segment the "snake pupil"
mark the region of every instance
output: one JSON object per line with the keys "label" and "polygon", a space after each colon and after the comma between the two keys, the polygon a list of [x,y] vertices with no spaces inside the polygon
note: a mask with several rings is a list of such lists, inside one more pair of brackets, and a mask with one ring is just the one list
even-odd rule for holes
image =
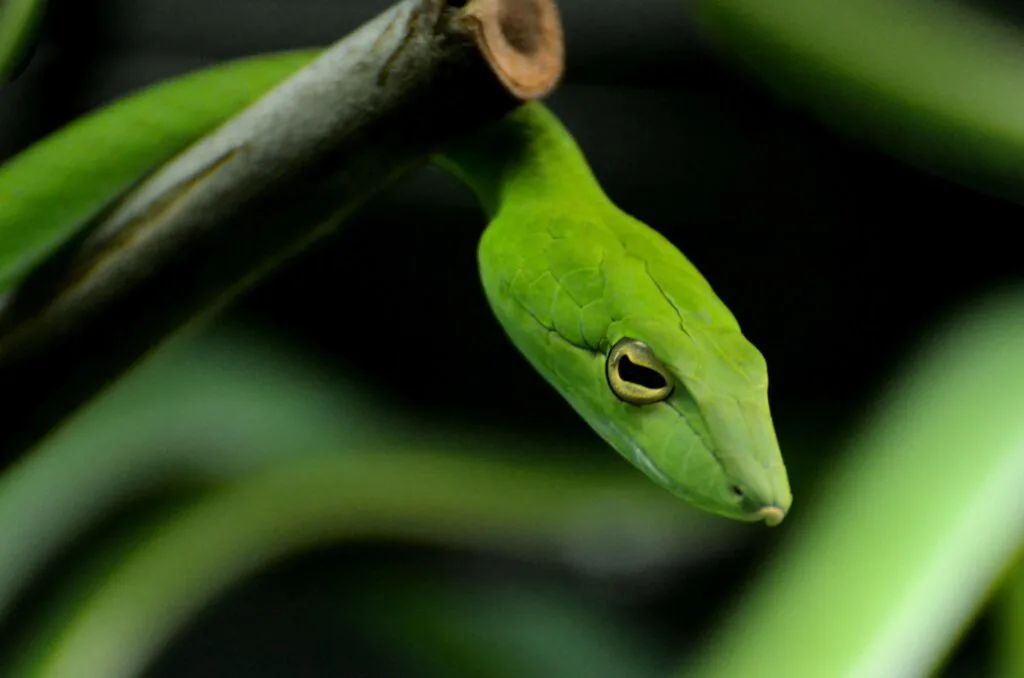
{"label": "snake pupil", "polygon": [[618,363],[618,367],[619,377],[624,381],[636,384],[652,390],[664,389],[667,385],[667,380],[658,372],[650,368],[634,363],[629,360],[628,356],[623,356]]}

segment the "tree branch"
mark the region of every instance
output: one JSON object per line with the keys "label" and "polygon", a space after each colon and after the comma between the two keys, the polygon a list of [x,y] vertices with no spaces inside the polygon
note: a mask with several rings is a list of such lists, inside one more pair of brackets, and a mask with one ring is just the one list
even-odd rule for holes
{"label": "tree branch", "polygon": [[327,233],[375,193],[426,160],[433,149],[466,130],[502,115],[522,101],[544,96],[557,84],[563,70],[563,35],[553,0],[404,0],[336,44],[260,100],[158,170],[125,197],[89,232],[40,268],[0,308],[0,381],[8,395],[0,437],[0,465],[6,465],[42,438],[78,406],[124,372],[174,330],[220,306],[281,262]]}

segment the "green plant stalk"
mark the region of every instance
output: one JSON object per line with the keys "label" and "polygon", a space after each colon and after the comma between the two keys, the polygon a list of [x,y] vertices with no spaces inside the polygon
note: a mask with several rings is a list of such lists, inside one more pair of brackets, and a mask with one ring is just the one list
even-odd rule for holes
{"label": "green plant stalk", "polygon": [[870,426],[851,443],[841,468],[817,488],[811,505],[793,523],[783,545],[712,639],[707,654],[679,674],[703,678],[737,678],[755,675],[784,675],[790,678],[837,676],[880,678],[928,675],[950,652],[963,629],[978,613],[1024,541],[1024,505],[1019,496],[1024,473],[1024,361],[1024,291],[1017,290],[982,303],[955,318],[893,392],[883,399]]}
{"label": "green plant stalk", "polygon": [[[126,501],[178,489],[192,490],[217,487],[273,464],[284,463],[326,450],[360,459],[367,449],[444,449],[456,454],[494,456],[528,447],[530,455],[515,454],[521,464],[542,458],[556,458],[565,446],[463,430],[456,436],[390,415],[370,392],[353,393],[323,380],[322,370],[278,349],[257,349],[247,340],[230,332],[174,341],[105,395],[79,412],[59,432],[0,477],[0,619],[6,614],[33,575],[79,535]],[[636,538],[659,540],[658,524],[688,519],[693,537],[702,536],[704,549],[715,543],[727,549],[740,534],[734,524],[697,513],[666,494],[661,518],[648,525],[625,509],[618,520]],[[587,477],[638,493],[635,500],[643,504],[663,492],[622,470],[596,443],[595,452],[608,461]],[[574,466],[549,466],[554,476],[576,477],[580,472]]]}
{"label": "green plant stalk", "polygon": [[[165,487],[164,493],[135,502],[125,509],[104,517],[111,523],[100,522],[88,528],[62,557],[55,569],[43,568],[34,574],[41,576],[26,597],[26,603],[15,608],[14,613],[0,619],[3,630],[3,639],[0,643],[0,674],[8,678],[31,676],[41,660],[46,657],[50,646],[81,601],[110,570],[116,567],[135,545],[146,538],[154,524],[187,506],[201,494],[199,490],[188,491],[179,487],[172,497]],[[26,549],[34,548],[30,540],[26,540]]]}
{"label": "green plant stalk", "polygon": [[314,368],[280,352],[255,347],[229,334],[174,341],[100,398],[83,408],[47,441],[0,476],[0,617],[4,616],[29,577],[78,535],[122,502],[177,486],[215,485],[275,461],[301,454],[302,450],[322,448],[357,449],[362,442],[397,428],[386,424],[369,393],[357,399],[323,382]]}
{"label": "green plant stalk", "polygon": [[1016,678],[1024,675],[1024,549],[1022,547],[1014,564],[1009,570],[1002,585],[995,607],[996,648],[995,653],[996,678]]}
{"label": "green plant stalk", "polygon": [[[670,658],[664,651],[651,650],[650,627],[633,623],[630,617],[590,598],[576,587],[554,582],[544,575],[509,578],[507,571],[491,577],[469,568],[461,571],[442,564],[441,568],[375,565],[365,568],[346,568],[344,576],[322,579],[316,596],[337,611],[324,621],[343,648],[351,635],[368,640],[386,654],[386,664],[401,673],[419,676],[514,678],[525,676],[568,676],[582,671],[590,678],[656,678]],[[87,557],[76,562],[72,575],[61,581],[58,594],[47,600],[39,622],[13,638],[14,656],[0,663],[0,672],[8,678],[33,676],[66,617],[76,609],[82,598],[153,528],[155,515],[169,515],[162,505],[159,513],[148,512],[128,529],[119,529],[111,546],[90,549]]]}
{"label": "green plant stalk", "polygon": [[1024,116],[1024,33],[961,3],[924,0],[701,0],[697,5],[698,19],[714,41],[788,100],[814,112],[835,129],[877,145],[882,150],[926,170],[984,191],[1019,200],[1024,199]]}
{"label": "green plant stalk", "polygon": [[560,543],[599,507],[618,507],[665,529],[682,528],[664,510],[669,502],[677,507],[679,520],[690,515],[665,493],[622,492],[623,485],[603,474],[558,473],[547,467],[428,452],[408,453],[382,449],[347,458],[329,454],[272,466],[209,496],[165,524],[135,551],[87,599],[34,675],[47,677],[114,678],[137,675],[178,629],[210,600],[241,579],[286,556],[326,543],[344,540],[387,539],[515,553],[528,542]]}
{"label": "green plant stalk", "polygon": [[358,572],[332,586],[340,600],[344,619],[359,632],[395,648],[405,675],[505,678],[576,676],[591,678],[657,678],[664,675],[664,666],[674,659],[650,641],[655,624],[638,624],[629,613],[618,612],[563,583],[554,586],[546,577],[514,577],[510,582],[506,572],[493,577],[466,575],[457,569],[441,574],[396,567],[394,575],[376,565],[371,571]]}
{"label": "green plant stalk", "polygon": [[35,42],[38,29],[45,12],[46,4],[45,0],[0,0],[0,84],[12,79]]}
{"label": "green plant stalk", "polygon": [[[34,453],[0,477],[0,613],[6,613],[38,571],[73,543],[76,537],[129,500],[172,492],[183,499],[292,463],[302,464],[328,450],[333,457],[345,457],[352,481],[362,477],[363,460],[375,450],[384,455],[395,453],[474,457],[479,464],[493,463],[497,475],[522,469],[544,483],[582,490],[581,504],[565,501],[574,513],[550,515],[513,545],[517,556],[617,572],[678,564],[698,551],[732,549],[744,537],[739,525],[692,510],[601,452],[599,465],[556,464],[549,461],[567,452],[564,445],[462,430],[455,434],[391,415],[372,393],[350,391],[324,379],[322,369],[279,349],[255,347],[245,335],[227,332],[174,341],[104,396],[82,410]],[[30,667],[47,654],[46,646],[94,583],[75,583],[46,617],[30,649],[19,649],[15,675],[34,675]],[[148,527],[110,556],[110,568],[154,527]],[[520,504],[511,487],[504,495],[512,511]],[[390,483],[380,488],[382,496],[392,490]],[[437,540],[446,539],[442,525]],[[475,493],[468,485],[459,492]]]}
{"label": "green plant stalk", "polygon": [[[1024,348],[1017,339],[1024,333],[1024,292],[980,304],[939,338],[852,445],[845,466],[810,499],[778,553],[712,642],[708,655],[688,662],[682,675],[731,678],[779,672],[796,678],[830,675],[884,677],[926,674],[941,662],[966,624],[975,616],[1024,540],[1024,509],[1019,501],[1018,482],[1024,475]],[[255,474],[204,500],[154,533],[91,596],[53,647],[38,675],[56,678],[73,666],[80,676],[128,676],[142,668],[180,626],[209,599],[266,564],[316,544],[345,539],[384,538],[492,549],[512,548],[523,536],[562,529],[552,517],[570,515],[599,503],[583,481],[515,465],[505,468],[482,460],[382,453],[360,460],[332,458],[310,459]]]}

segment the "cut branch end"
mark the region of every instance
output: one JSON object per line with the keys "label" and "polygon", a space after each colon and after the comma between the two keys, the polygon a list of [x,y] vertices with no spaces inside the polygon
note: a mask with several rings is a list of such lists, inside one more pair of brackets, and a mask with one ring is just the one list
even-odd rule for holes
{"label": "cut branch end", "polygon": [[463,10],[463,16],[469,21],[475,41],[490,66],[500,80],[514,96],[525,101],[543,98],[557,86],[564,72],[564,39],[560,16],[554,0],[470,0]]}

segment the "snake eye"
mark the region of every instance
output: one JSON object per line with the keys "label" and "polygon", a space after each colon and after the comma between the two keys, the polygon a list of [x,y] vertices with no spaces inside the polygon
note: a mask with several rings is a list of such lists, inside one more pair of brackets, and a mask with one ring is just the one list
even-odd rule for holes
{"label": "snake eye", "polygon": [[672,377],[645,343],[634,339],[624,338],[615,344],[609,352],[606,364],[606,374],[609,385],[615,396],[624,401],[636,405],[643,405],[664,401],[671,395],[674,385]]}

